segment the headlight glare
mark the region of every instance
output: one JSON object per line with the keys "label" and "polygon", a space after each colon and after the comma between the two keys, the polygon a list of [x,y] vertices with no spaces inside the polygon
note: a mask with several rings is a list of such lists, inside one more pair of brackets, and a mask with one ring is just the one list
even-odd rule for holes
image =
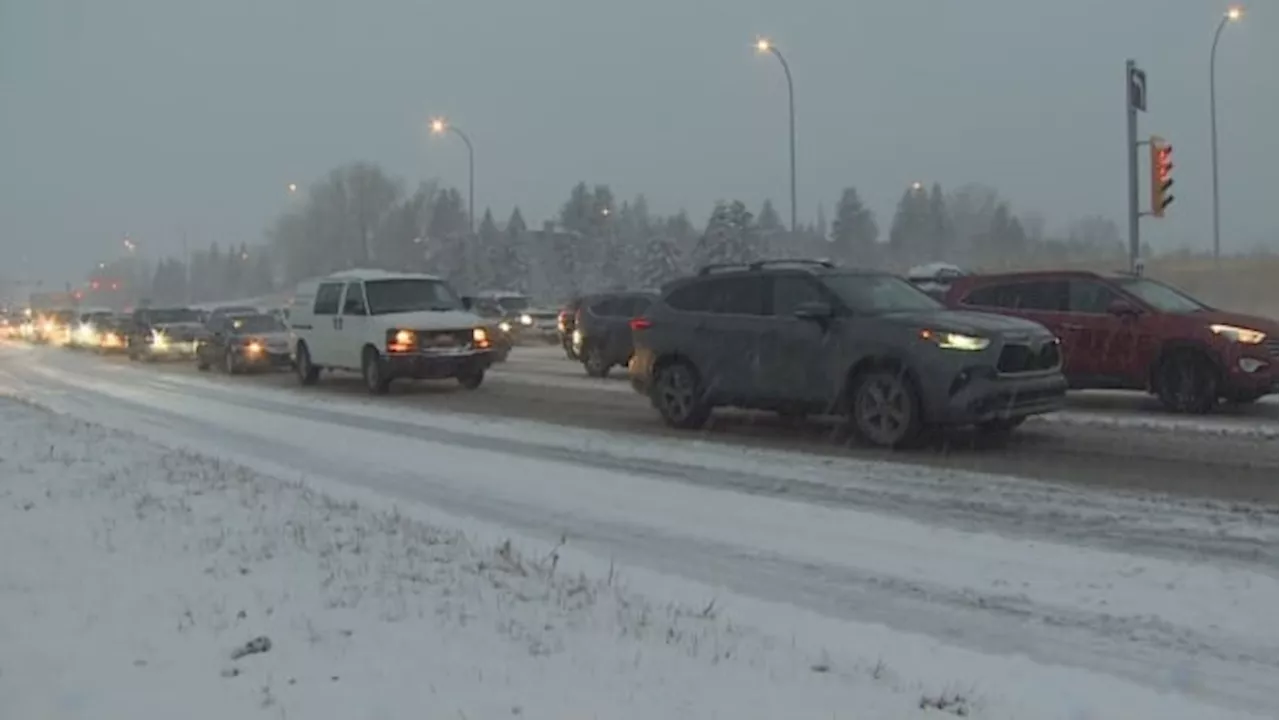
{"label": "headlight glare", "polygon": [[1244,344],[1253,345],[1261,344],[1266,339],[1266,334],[1260,331],[1243,327],[1225,324],[1213,324],[1208,327],[1213,333],[1230,341]]}
{"label": "headlight glare", "polygon": [[988,338],[947,331],[923,330],[920,334],[922,339],[929,340],[936,343],[942,349],[965,351],[981,351],[990,346],[991,342]]}

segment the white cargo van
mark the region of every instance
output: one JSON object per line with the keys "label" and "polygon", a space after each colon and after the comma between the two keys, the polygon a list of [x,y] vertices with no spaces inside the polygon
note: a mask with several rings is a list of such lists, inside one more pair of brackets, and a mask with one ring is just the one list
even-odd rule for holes
{"label": "white cargo van", "polygon": [[430,275],[358,269],[340,272],[300,284],[288,309],[292,349],[298,375],[302,385],[314,385],[322,370],[347,370],[360,372],[370,393],[383,394],[396,378],[427,379],[454,378],[466,389],[478,388],[493,359],[493,347],[483,320],[465,309],[453,288],[444,279]]}

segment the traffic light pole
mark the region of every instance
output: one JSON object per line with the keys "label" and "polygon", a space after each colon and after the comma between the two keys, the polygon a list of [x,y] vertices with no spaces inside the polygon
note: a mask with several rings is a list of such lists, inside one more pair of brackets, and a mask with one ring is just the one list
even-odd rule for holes
{"label": "traffic light pole", "polygon": [[1135,101],[1134,79],[1136,67],[1134,60],[1127,60],[1126,65],[1126,91],[1125,95],[1127,122],[1127,136],[1126,145],[1128,172],[1128,238],[1130,271],[1136,273],[1140,272],[1139,201],[1139,169],[1137,127],[1137,114],[1140,105],[1145,106],[1145,74],[1143,85],[1141,103]]}

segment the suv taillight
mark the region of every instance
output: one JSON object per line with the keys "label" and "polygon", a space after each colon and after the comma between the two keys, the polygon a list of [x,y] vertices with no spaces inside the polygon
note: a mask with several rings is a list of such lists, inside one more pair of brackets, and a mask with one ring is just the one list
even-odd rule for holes
{"label": "suv taillight", "polygon": [[633,331],[640,330],[645,330],[652,327],[652,323],[648,318],[642,317],[637,317],[630,320],[630,327]]}

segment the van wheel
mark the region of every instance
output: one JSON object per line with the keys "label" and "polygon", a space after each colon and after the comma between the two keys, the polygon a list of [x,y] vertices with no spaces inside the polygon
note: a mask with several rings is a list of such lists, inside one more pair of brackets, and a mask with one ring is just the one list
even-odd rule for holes
{"label": "van wheel", "polygon": [[670,426],[681,429],[696,429],[702,427],[710,417],[711,407],[706,401],[700,379],[692,366],[683,361],[675,361],[660,367],[655,375],[651,400],[665,422]]}
{"label": "van wheel", "polygon": [[362,372],[366,388],[371,394],[380,395],[388,393],[391,380],[386,374],[384,364],[376,351],[371,348],[365,348],[362,359]]}
{"label": "van wheel", "polygon": [[851,393],[850,409],[851,429],[857,438],[871,445],[888,448],[896,448],[909,445],[919,437],[923,426],[918,395],[913,384],[903,372],[895,370],[874,370],[856,377]]}
{"label": "van wheel", "polygon": [[308,349],[306,343],[299,343],[296,352],[296,371],[301,385],[306,386],[314,385],[319,379],[320,369],[312,364]]}
{"label": "van wheel", "polygon": [[592,346],[585,351],[585,356],[582,362],[587,375],[594,378],[603,378],[607,377],[611,368],[604,356],[603,351],[597,346]]}
{"label": "van wheel", "polygon": [[1210,412],[1216,404],[1218,397],[1218,380],[1217,373],[1209,360],[1197,352],[1184,350],[1170,354],[1161,361],[1157,369],[1154,383],[1157,396],[1166,409],[1174,413],[1203,414]]}

